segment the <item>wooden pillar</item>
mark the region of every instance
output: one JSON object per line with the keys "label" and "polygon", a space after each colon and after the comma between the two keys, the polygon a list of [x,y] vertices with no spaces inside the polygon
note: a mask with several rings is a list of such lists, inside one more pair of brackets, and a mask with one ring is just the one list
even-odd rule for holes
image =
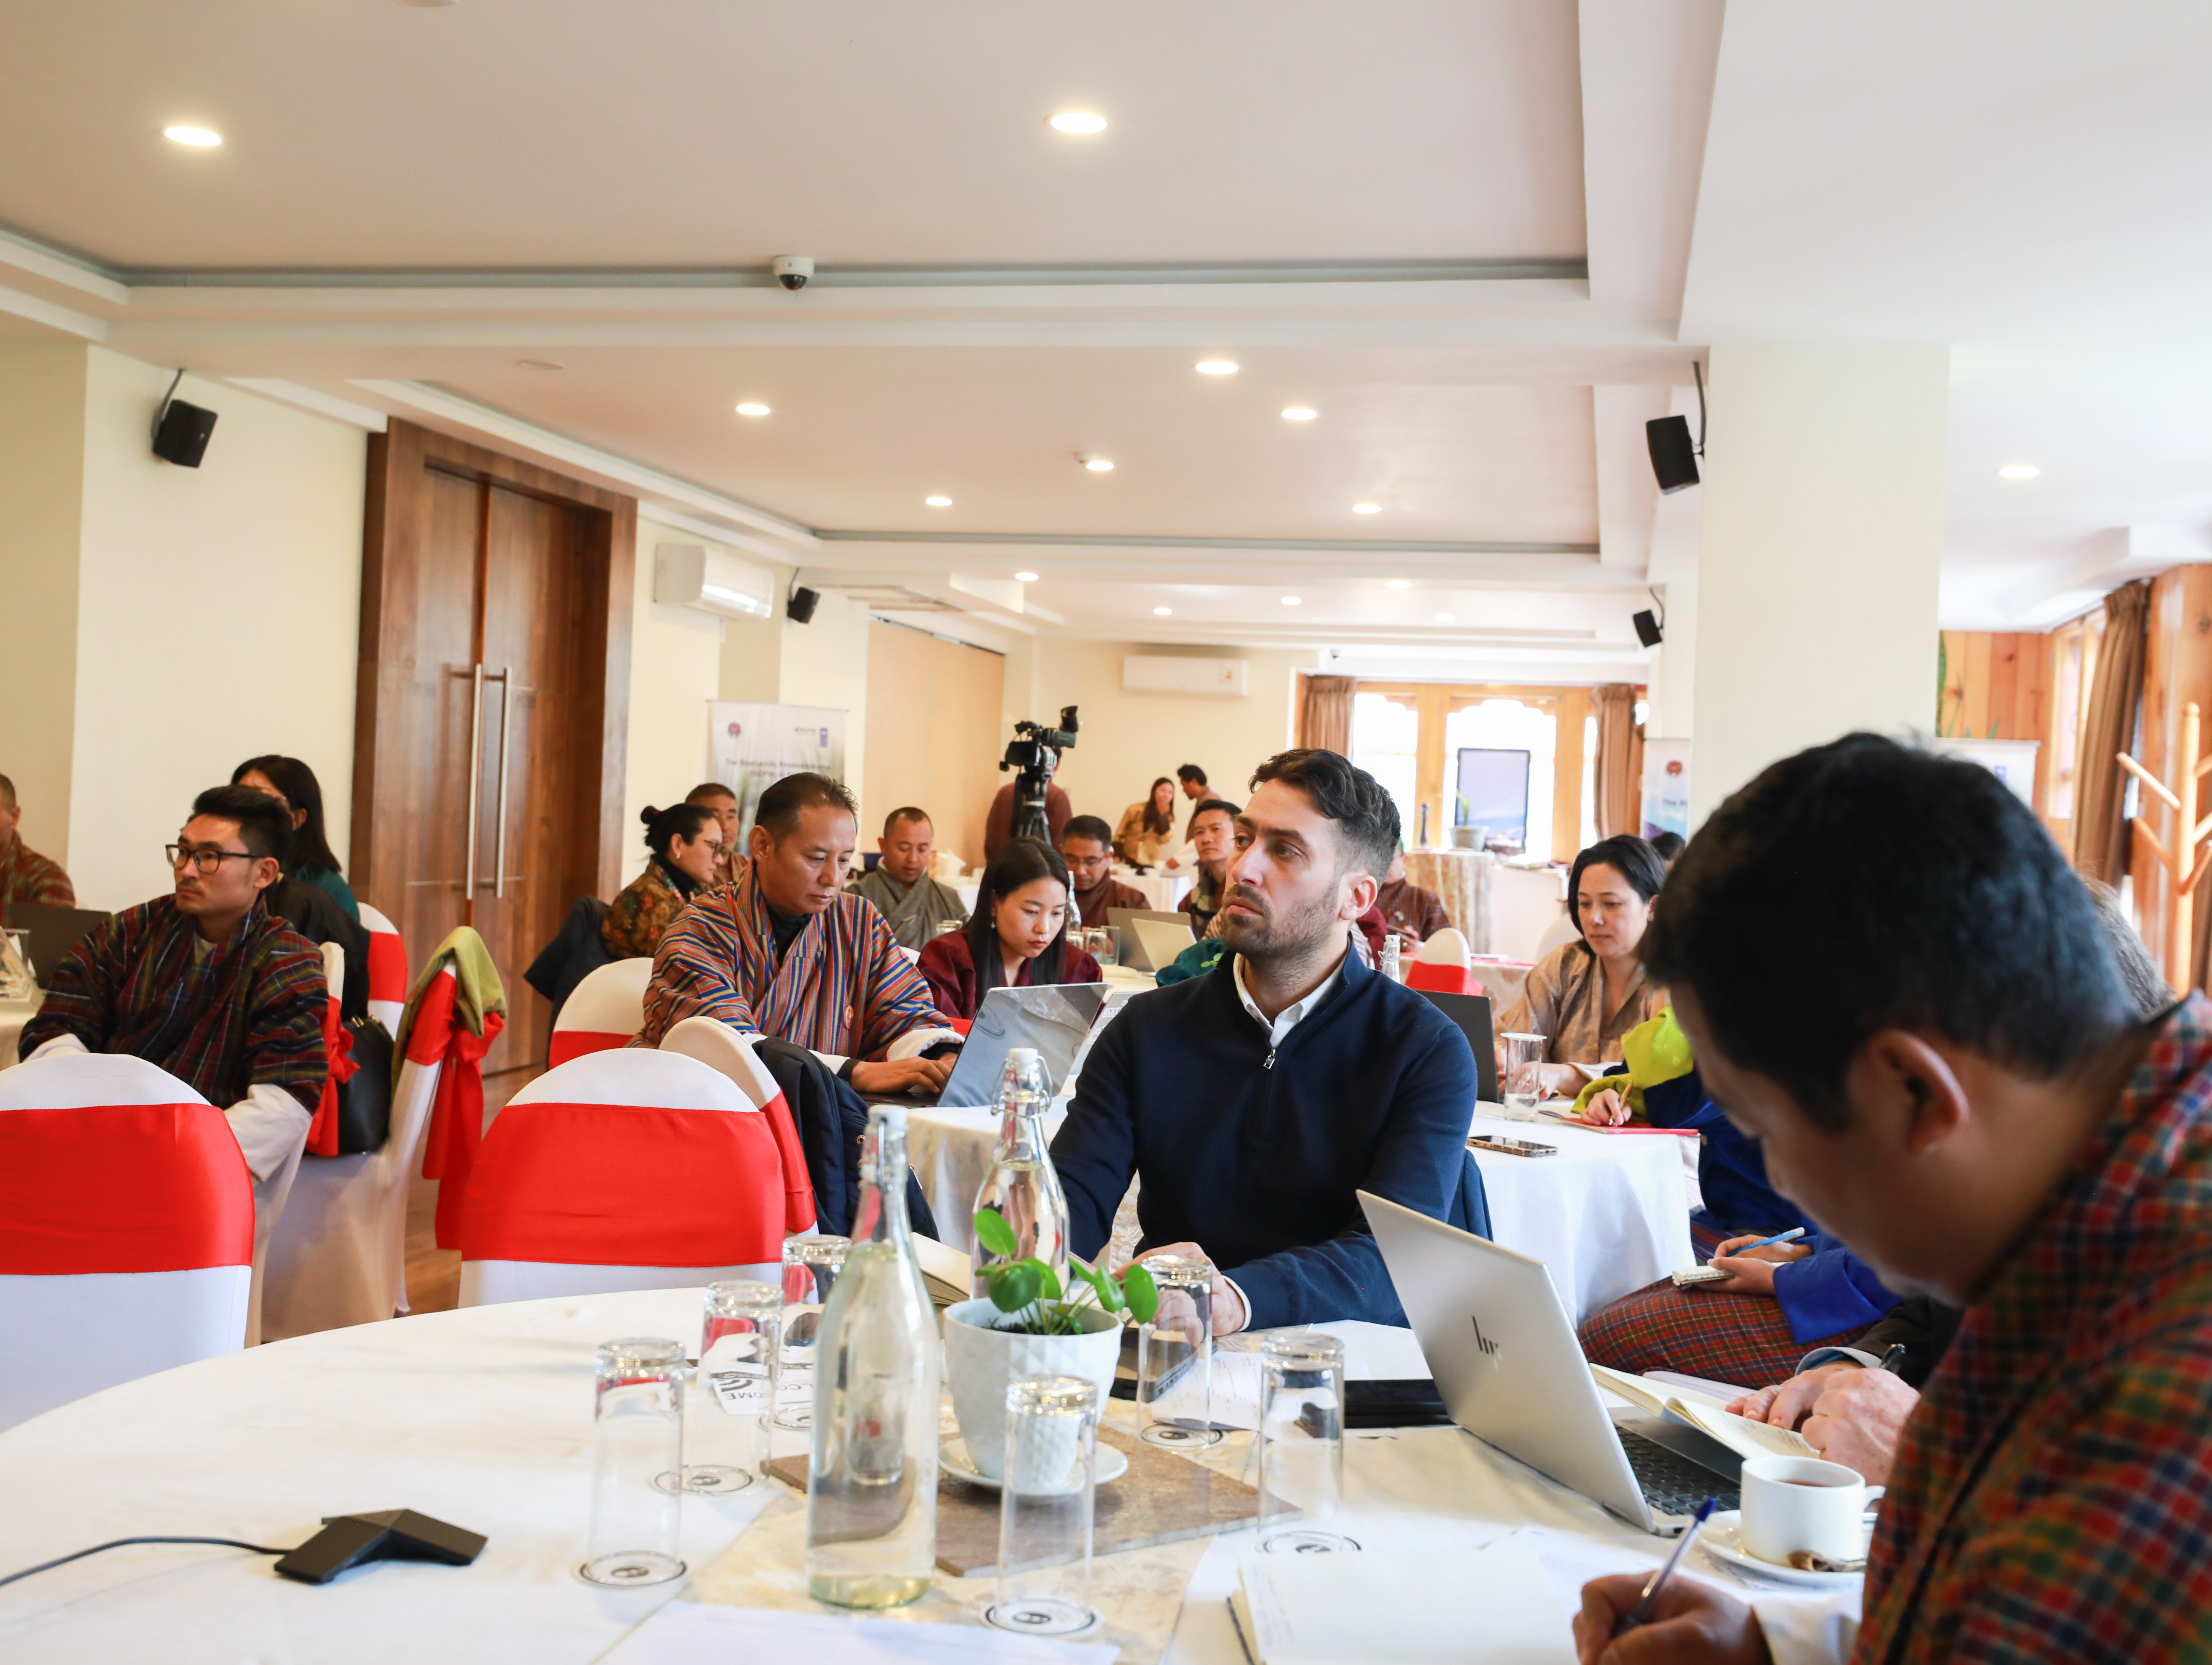
{"label": "wooden pillar", "polygon": [[[2183,757],[2183,724],[2187,704],[2212,710],[2212,564],[2190,564],[2171,568],[2154,580],[2148,624],[2140,741],[2135,755],[2151,776],[2178,787],[2181,772],[2199,761],[2194,754]],[[2169,968],[2177,963],[2167,936],[2174,922],[2170,869],[2146,835],[2166,824],[2169,811],[2146,786],[2140,803],[2130,862],[2136,915],[2142,935],[2154,960]],[[2192,915],[2203,910],[2207,900],[2203,894],[2192,898]]]}
{"label": "wooden pillar", "polygon": [[[1428,806],[1429,842],[1435,847],[1447,847],[1451,843],[1450,793],[1453,783],[1449,781],[1445,744],[1445,729],[1452,690],[1443,685],[1423,684],[1415,690],[1418,725],[1416,765],[1416,803]],[[1409,843],[1417,834],[1419,811],[1416,810],[1416,826],[1403,829]]]}
{"label": "wooden pillar", "polygon": [[1552,859],[1571,862],[1580,848],[1583,805],[1582,780],[1584,758],[1584,729],[1590,706],[1590,694],[1586,687],[1561,688],[1558,699]]}

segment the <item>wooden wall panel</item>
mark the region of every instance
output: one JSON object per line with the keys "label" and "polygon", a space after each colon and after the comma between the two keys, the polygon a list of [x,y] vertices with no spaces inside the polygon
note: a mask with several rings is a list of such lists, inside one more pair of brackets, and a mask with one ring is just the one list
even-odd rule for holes
{"label": "wooden wall panel", "polygon": [[1948,737],[2038,740],[2042,743],[2038,753],[2033,801],[2039,814],[2047,811],[2050,738],[2048,710],[2052,670],[2051,637],[2039,633],[1942,632],[1945,670],[1937,732]]}
{"label": "wooden wall panel", "polygon": [[860,850],[872,851],[885,814],[909,804],[929,811],[939,848],[954,850],[972,867],[981,864],[986,818],[992,797],[1007,779],[995,769],[1007,738],[1000,730],[1006,664],[1003,656],[902,625],[872,620],[869,631],[866,761],[861,799],[870,823],[860,829]]}

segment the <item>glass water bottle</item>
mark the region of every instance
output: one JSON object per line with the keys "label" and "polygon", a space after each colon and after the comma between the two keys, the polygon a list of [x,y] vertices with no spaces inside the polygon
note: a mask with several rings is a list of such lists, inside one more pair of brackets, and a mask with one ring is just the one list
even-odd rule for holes
{"label": "glass water bottle", "polygon": [[1035,1258],[1051,1267],[1066,1287],[1068,1263],[1068,1212],[1064,1193],[1048,1152],[1042,1119],[1051,1101],[1051,1085],[1039,1053],[1032,1048],[1010,1049],[993,1100],[1000,1124],[996,1146],[976,1199],[975,1209],[995,1208],[1013,1231],[1018,1250],[1012,1258],[993,1255],[978,1245],[973,1294],[980,1298],[985,1292],[982,1267],[1006,1259]]}
{"label": "glass water bottle", "polygon": [[918,1600],[930,1587],[934,1566],[941,1359],[936,1322],[911,1241],[906,1206],[906,1110],[887,1104],[872,1109],[861,1150],[863,1191],[850,1249],[822,1316],[817,1347],[808,1494],[806,1566],[810,1594],[817,1600],[849,1607],[886,1608]]}

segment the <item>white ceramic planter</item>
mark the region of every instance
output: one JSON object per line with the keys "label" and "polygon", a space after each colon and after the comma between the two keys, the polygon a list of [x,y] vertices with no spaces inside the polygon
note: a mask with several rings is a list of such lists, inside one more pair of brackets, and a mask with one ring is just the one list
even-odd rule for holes
{"label": "white ceramic planter", "polygon": [[[1007,1391],[1013,1382],[1034,1376],[1068,1376],[1091,1382],[1097,1389],[1102,1413],[1109,1394],[1119,1353],[1121,1325],[1117,1317],[1090,1307],[1081,1310],[1082,1332],[1066,1336],[1036,1336],[990,1328],[1003,1317],[987,1298],[954,1303],[944,1312],[945,1364],[957,1419],[971,1460],[981,1474],[1001,1480]],[[1074,1460],[1073,1446],[1054,1475],[1016,1476],[1018,1490],[1051,1491]]]}

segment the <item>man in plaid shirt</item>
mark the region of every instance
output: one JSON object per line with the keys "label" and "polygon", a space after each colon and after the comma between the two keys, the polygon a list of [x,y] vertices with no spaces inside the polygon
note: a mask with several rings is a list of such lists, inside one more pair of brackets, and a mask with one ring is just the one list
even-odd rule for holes
{"label": "man in plaid shirt", "polygon": [[15,902],[68,907],[75,906],[75,893],[70,881],[60,865],[27,848],[18,836],[21,813],[13,781],[0,774],[0,903]]}
{"label": "man in plaid shirt", "polygon": [[1905,1427],[1869,1558],[1863,1605],[1737,1600],[1691,1578],[1670,1583],[1653,1622],[1614,1639],[1613,1623],[1637,1601],[1641,1577],[1589,1583],[1575,1633],[1584,1665],[1667,1665],[1667,1662],[2167,1662],[2212,1655],[2212,1006],[2200,995],[2146,1021],[2136,1016],[2092,900],[2029,811],[1987,771],[1860,734],[1774,764],[1713,815],[1676,865],[1643,951],[1650,975],[1668,983],[1709,1088],[1735,1125],[1760,1141],[1773,1183],[1871,1264],[1888,1287],[1966,1309],[1959,1332]]}
{"label": "man in plaid shirt", "polygon": [[66,1051],[135,1054],[184,1079],[227,1115],[255,1181],[265,1181],[290,1160],[303,1141],[327,1071],[323,1023],[329,996],[319,950],[267,911],[263,895],[276,882],[292,828],[276,799],[247,787],[222,787],[202,793],[171,854],[175,893],[129,909],[88,933],[52,975],[45,1001],[20,1036],[24,1059]]}

